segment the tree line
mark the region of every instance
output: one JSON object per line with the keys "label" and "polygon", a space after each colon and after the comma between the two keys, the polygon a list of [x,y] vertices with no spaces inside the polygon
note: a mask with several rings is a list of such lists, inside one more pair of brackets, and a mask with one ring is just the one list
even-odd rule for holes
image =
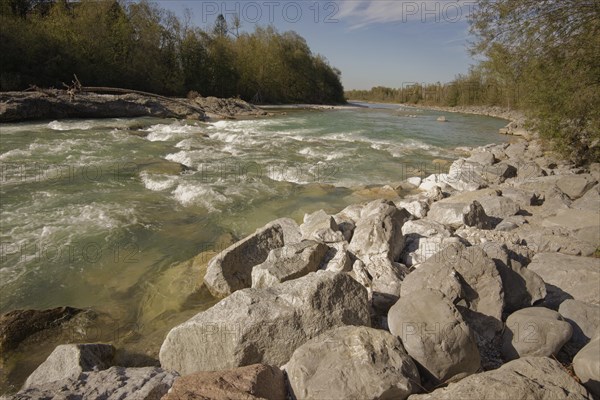
{"label": "tree line", "polygon": [[374,87],[369,90],[352,90],[344,92],[347,99],[363,100],[375,102],[402,103],[452,107],[459,106],[499,106],[507,108],[517,108],[521,106],[519,102],[519,85],[509,88],[497,80],[492,78],[479,67],[471,69],[467,74],[459,74],[455,79],[448,83],[418,83],[408,82],[403,84],[401,88],[392,88],[380,86]]}
{"label": "tree line", "polygon": [[471,51],[473,55],[483,56],[483,60],[467,73],[446,84],[407,84],[397,89],[376,87],[368,91],[349,91],[346,98],[443,106],[494,105],[523,110],[529,118],[530,125],[565,155],[578,162],[600,162],[600,3],[596,0],[478,0],[471,18],[471,30],[475,38]]}
{"label": "tree line", "polygon": [[293,102],[332,103],[345,102],[340,70],[331,66],[323,56],[313,54],[304,39],[295,32],[280,33],[273,27],[256,27],[252,33],[240,33],[240,20],[235,18],[228,23],[223,16],[218,16],[213,28],[204,30],[190,24],[191,17],[180,18],[148,1],[104,0],[1,0],[0,5],[0,91],[21,90],[33,85],[49,87],[62,87],[62,82],[70,82],[74,73],[87,86],[111,86],[153,92],[158,94],[183,96],[191,92],[205,96],[240,97],[246,100],[265,103],[289,103]]}

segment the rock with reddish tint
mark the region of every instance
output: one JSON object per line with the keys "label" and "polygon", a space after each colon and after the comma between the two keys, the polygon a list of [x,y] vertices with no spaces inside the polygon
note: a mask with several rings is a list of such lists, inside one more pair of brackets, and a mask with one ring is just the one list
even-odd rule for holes
{"label": "rock with reddish tint", "polygon": [[229,370],[210,372],[199,372],[179,378],[162,400],[230,399],[241,400],[285,400],[286,392],[284,374],[279,368],[261,364],[252,365]]}

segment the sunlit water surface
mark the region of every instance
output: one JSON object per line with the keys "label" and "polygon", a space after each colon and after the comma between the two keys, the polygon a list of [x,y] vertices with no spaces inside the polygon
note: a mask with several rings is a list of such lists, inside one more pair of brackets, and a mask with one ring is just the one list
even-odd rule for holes
{"label": "sunlit water surface", "polygon": [[[370,108],[329,111],[292,111],[270,118],[208,123],[153,119],[66,120],[0,125],[0,243],[0,313],[21,308],[42,309],[66,305],[94,310],[102,315],[94,332],[87,331],[69,340],[110,341],[131,352],[155,357],[168,329],[216,302],[201,285],[204,267],[214,253],[274,218],[289,216],[301,222],[304,213],[322,209],[334,213],[350,204],[390,194],[371,187],[397,183],[409,176],[437,172],[446,167],[442,161],[458,157],[457,146],[473,146],[508,140],[496,132],[507,122],[493,118],[436,112],[372,104]],[[3,392],[10,384],[19,385],[27,374],[46,357],[56,343],[27,344],[1,365]],[[446,115],[448,123],[436,122],[439,115]],[[185,262],[198,255],[195,264]],[[183,172],[177,163],[187,166]]]}

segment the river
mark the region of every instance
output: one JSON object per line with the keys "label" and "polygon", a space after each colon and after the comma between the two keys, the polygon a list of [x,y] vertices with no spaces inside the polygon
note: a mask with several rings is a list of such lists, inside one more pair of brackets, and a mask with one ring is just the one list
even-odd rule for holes
{"label": "river", "polygon": [[[447,170],[449,161],[460,155],[455,147],[485,145],[509,140],[496,132],[507,122],[496,118],[438,112],[388,105],[370,105],[366,108],[323,111],[286,110],[285,115],[249,120],[229,120],[210,123],[153,119],[64,120],[0,125],[0,313],[21,308],[41,309],[66,305],[92,309],[110,318],[110,328],[91,339],[108,340],[132,351],[155,357],[168,329],[216,302],[201,285],[203,267],[214,253],[271,220],[288,215],[300,222],[305,213],[323,209],[332,214],[353,203],[391,194],[372,187],[398,183],[408,177]],[[5,382],[18,382],[51,351],[50,346],[30,354],[21,349],[5,368]],[[449,120],[445,124],[436,120],[443,114]],[[184,262],[200,254],[195,264]],[[187,166],[182,174],[177,163]]]}

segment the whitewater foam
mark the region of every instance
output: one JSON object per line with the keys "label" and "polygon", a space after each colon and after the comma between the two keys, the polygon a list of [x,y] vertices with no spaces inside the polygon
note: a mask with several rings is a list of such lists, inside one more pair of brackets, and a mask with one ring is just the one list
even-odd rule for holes
{"label": "whitewater foam", "polygon": [[47,127],[52,130],[60,131],[79,130],[88,130],[94,127],[94,121],[58,121],[56,120],[48,123]]}
{"label": "whitewater foam", "polygon": [[216,206],[230,203],[231,201],[228,197],[218,192],[214,189],[208,186],[197,183],[190,183],[186,182],[178,185],[176,189],[172,192],[173,198],[181,204],[185,206],[198,205],[205,207],[210,212],[216,212],[220,211]]}
{"label": "whitewater foam", "polygon": [[195,134],[199,134],[203,132],[203,127],[196,125],[192,125],[177,121],[171,124],[159,124],[153,125],[143,131],[150,132],[146,137],[146,139],[153,142],[158,141],[167,141],[185,137],[189,137]]}
{"label": "whitewater foam", "polygon": [[27,150],[18,149],[14,149],[9,151],[8,151],[0,155],[0,160],[20,159],[24,158],[32,156],[31,155],[31,151]]}
{"label": "whitewater foam", "polygon": [[147,189],[158,192],[166,190],[171,188],[177,183],[178,177],[174,176],[166,175],[153,175],[143,171],[140,175],[142,182]]}

